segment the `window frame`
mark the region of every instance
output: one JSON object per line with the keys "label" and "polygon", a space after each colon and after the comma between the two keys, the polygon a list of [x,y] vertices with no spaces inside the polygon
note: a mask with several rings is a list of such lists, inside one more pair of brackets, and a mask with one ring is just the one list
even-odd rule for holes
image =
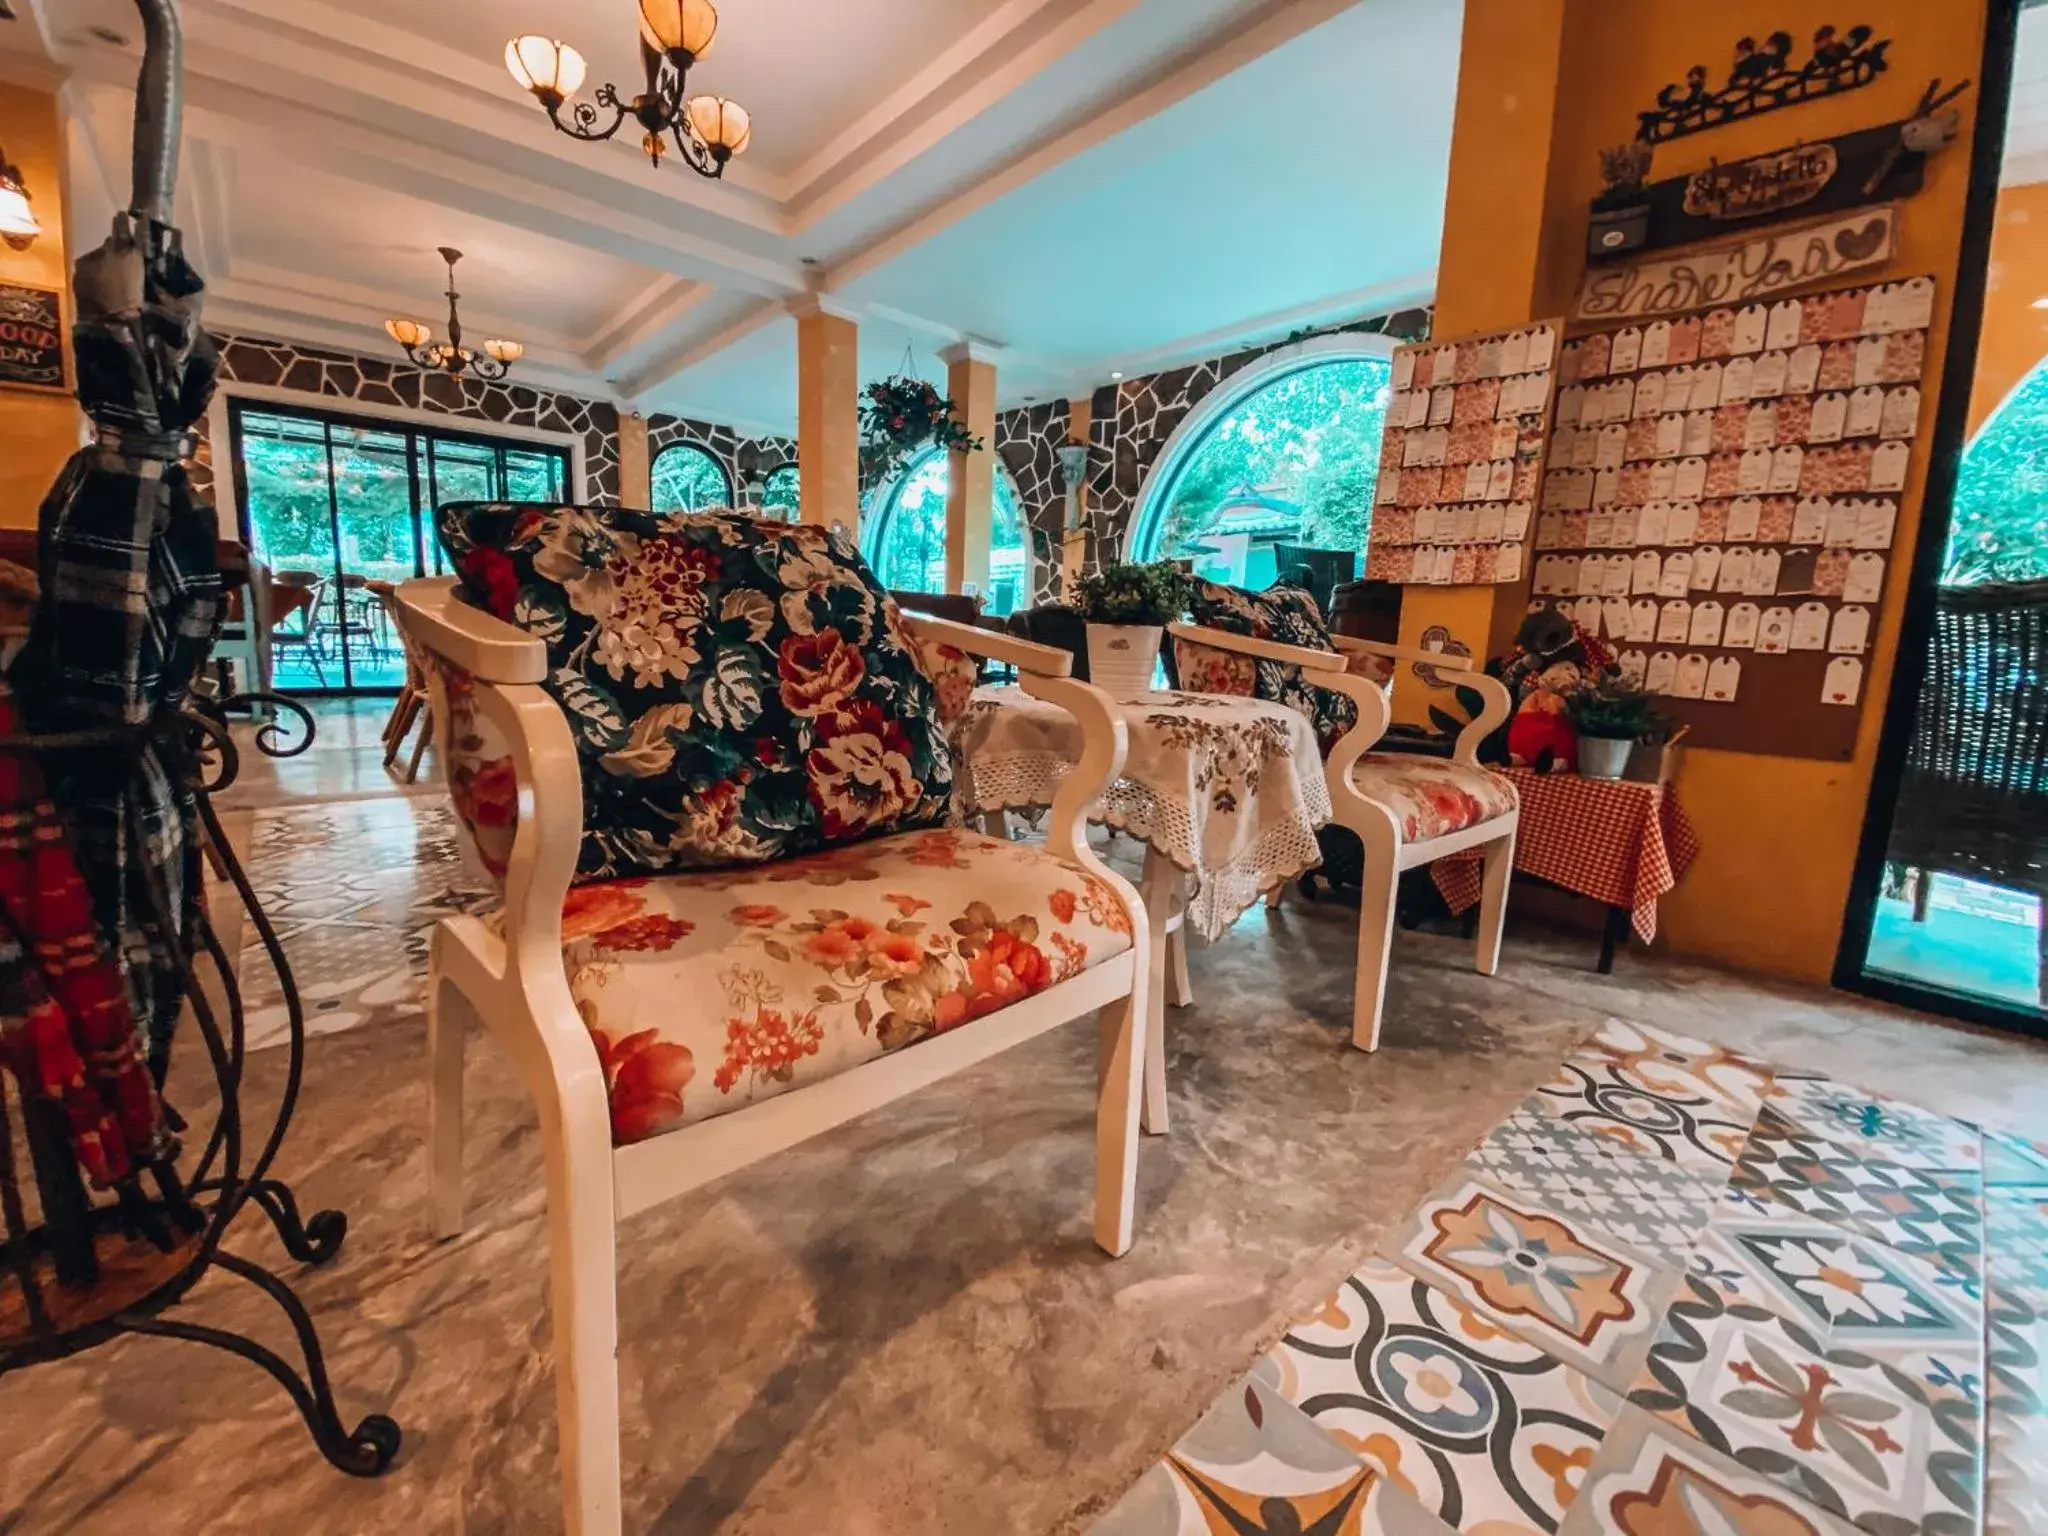
{"label": "window frame", "polygon": [[667,444],[654,455],[649,464],[649,494],[650,510],[658,513],[665,512],[703,510],[679,507],[664,508],[650,505],[655,501],[654,487],[658,483],[659,467],[663,460],[680,451],[696,454],[715,469],[723,489],[723,499],[718,505],[727,509],[735,508],[735,484],[731,469],[709,448],[693,439],[683,438]]}
{"label": "window frame", "polygon": [[[896,587],[882,571],[879,556],[890,520],[899,513],[901,493],[926,463],[935,459],[944,460],[950,477],[950,450],[933,447],[922,450],[903,463],[875,492],[862,516],[860,544],[863,555],[885,587],[908,591],[916,588]],[[1036,591],[1037,557],[1033,546],[1031,521],[1023,499],[1006,466],[997,458],[994,464],[996,495],[1006,495],[1016,512],[1023,556],[1023,579],[1017,609],[1029,607]]]}

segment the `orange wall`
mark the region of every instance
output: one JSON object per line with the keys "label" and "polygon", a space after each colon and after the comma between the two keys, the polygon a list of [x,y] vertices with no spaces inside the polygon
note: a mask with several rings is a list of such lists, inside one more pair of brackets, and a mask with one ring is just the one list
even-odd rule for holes
{"label": "orange wall", "polygon": [[[65,248],[61,169],[61,134],[55,100],[50,94],[0,82],[0,147],[21,172],[43,232],[26,253],[0,243],[0,279],[64,290],[67,333],[69,322],[69,257]],[[63,463],[79,444],[83,417],[70,397],[0,386],[0,527],[33,528],[37,511]]]}
{"label": "orange wall", "polygon": [[2048,353],[2048,310],[2034,310],[2032,301],[2048,296],[2048,182],[2001,189],[1988,279],[1983,331],[1974,374],[1969,427],[1973,435],[2005,398]]}
{"label": "orange wall", "polygon": [[[1438,334],[1567,314],[1580,276],[1588,203],[1601,190],[1598,151],[1632,138],[1636,113],[1696,61],[1720,77],[1737,37],[1783,29],[1802,39],[1839,18],[1839,6],[1819,0],[1725,0],[1713,5],[1627,3],[1623,0],[1470,0],[1440,280]],[[1688,753],[1679,790],[1705,845],[1700,859],[1662,908],[1662,929],[1677,950],[1790,976],[1824,981],[1832,969],[1894,654],[1926,463],[1925,451],[1916,454],[1867,680],[1867,698],[1855,758],[1846,764],[1700,750]],[[1777,147],[1907,116],[1926,80],[1975,78],[1981,71],[1984,0],[1868,0],[1853,18],[1892,38],[1892,70],[1869,87],[1659,145],[1652,174],[1660,179]],[[1934,274],[1940,291],[1923,384],[1923,443],[1936,407],[1967,184],[1972,94],[1958,141],[1930,163],[1926,188],[1906,205],[1899,258],[1884,275]],[[1460,173],[1466,138],[1520,166],[1541,134],[1545,113],[1527,101],[1546,73],[1553,101],[1533,281],[1528,288],[1530,196],[1503,196],[1500,174]],[[1432,594],[1437,611],[1457,614],[1456,632],[1482,654],[1527,600],[1525,588]],[[1503,275],[1472,255],[1474,243],[1509,266]],[[1514,313],[1505,296],[1528,290],[1527,311]],[[1514,131],[1509,109],[1530,126]]]}

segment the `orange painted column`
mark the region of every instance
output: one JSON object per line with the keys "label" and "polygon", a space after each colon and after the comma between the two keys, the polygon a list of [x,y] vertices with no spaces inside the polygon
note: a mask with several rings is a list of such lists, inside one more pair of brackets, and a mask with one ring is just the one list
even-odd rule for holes
{"label": "orange painted column", "polygon": [[857,537],[859,529],[859,389],[858,326],[850,312],[815,294],[792,303],[798,326],[798,457],[801,492],[801,521],[826,526],[838,524]]}
{"label": "orange painted column", "polygon": [[[1637,114],[1696,63],[1721,79],[1735,38],[1787,31],[1804,47],[1818,27],[1842,21],[1831,0],[1723,0],[1712,6],[1619,3],[1615,0],[1467,0],[1435,329],[1440,337],[1568,314],[1581,274],[1589,203],[1602,189],[1598,152],[1633,138]],[[1750,969],[1817,981],[1830,976],[1866,806],[1914,544],[1953,300],[1976,101],[1965,96],[1959,140],[1929,161],[1925,187],[1904,206],[1899,256],[1864,280],[1932,275],[1938,298],[1928,341],[1920,429],[1866,671],[1865,706],[1853,759],[1843,762],[1696,749],[1685,753],[1678,789],[1704,849],[1685,881],[1661,904],[1660,929],[1674,949]],[[1659,144],[1651,174],[1658,179],[1907,117],[1928,80],[1979,77],[1987,0],[1869,0],[1854,18],[1890,40],[1893,68],[1867,86]],[[1526,601],[1526,587],[1407,591],[1402,636],[1412,642],[1429,623],[1442,623],[1480,655],[1499,649]]]}
{"label": "orange painted column", "polygon": [[[61,121],[55,97],[50,94],[0,82],[0,147],[20,172],[42,232],[24,252],[0,242],[0,281],[61,292],[67,378],[76,378],[70,354],[70,255],[66,243]],[[0,528],[34,528],[39,507],[64,463],[80,444],[86,420],[69,393],[0,385]]]}
{"label": "orange painted column", "polygon": [[647,420],[640,412],[620,412],[619,436],[620,492],[622,505],[628,508],[646,509],[651,507],[651,469]]}
{"label": "orange painted column", "polygon": [[994,349],[970,338],[941,350],[939,356],[948,365],[948,392],[958,420],[982,445],[978,450],[951,452],[947,502],[946,589],[957,594],[970,582],[978,593],[988,593],[992,532],[995,461],[994,447],[997,379]]}

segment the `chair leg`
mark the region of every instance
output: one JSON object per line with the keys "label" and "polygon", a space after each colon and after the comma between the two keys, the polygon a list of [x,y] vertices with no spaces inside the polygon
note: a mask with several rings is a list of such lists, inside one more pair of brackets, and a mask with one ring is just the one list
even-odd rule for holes
{"label": "chair leg", "polygon": [[1146,975],[1136,975],[1131,995],[1100,1010],[1097,1132],[1096,1137],[1095,1237],[1099,1246],[1113,1257],[1121,1257],[1133,1244],[1141,1105],[1145,1087],[1149,1003],[1145,993]]}
{"label": "chair leg", "polygon": [[1167,1088],[1165,1079],[1164,1010],[1169,939],[1167,924],[1181,893],[1181,872],[1155,851],[1148,851],[1141,891],[1147,915],[1150,940],[1148,973],[1145,990],[1145,1058],[1143,1130],[1152,1135],[1165,1135],[1169,1127]]}
{"label": "chair leg", "polygon": [[403,780],[408,784],[416,782],[423,756],[434,737],[434,718],[431,713],[427,713]]}
{"label": "chair leg", "polygon": [[1281,906],[1285,888],[1284,883],[1275,885],[1265,896],[1265,904],[1268,910],[1277,910]]}
{"label": "chair leg", "polygon": [[1169,934],[1165,980],[1166,990],[1165,1002],[1168,1006],[1179,1008],[1191,1006],[1194,1002],[1187,962],[1187,929],[1184,911],[1180,925]]}
{"label": "chair leg", "polygon": [[1361,838],[1363,845],[1359,931],[1354,1002],[1353,1045],[1369,1053],[1378,1049],[1399,877],[1397,857],[1398,844],[1392,836],[1369,835]]}
{"label": "chair leg", "polygon": [[[592,1155],[579,1156],[556,1111],[542,1106],[542,1135],[547,1177],[551,1307],[566,1531],[572,1536],[621,1536],[622,1508],[617,1303],[616,1233],[609,1162],[599,1166]],[[609,1159],[607,1146],[594,1156]]]}
{"label": "chair leg", "polygon": [[402,740],[410,724],[415,701],[415,693],[412,683],[403,684],[382,730],[382,739],[386,746],[385,764],[388,768],[396,750],[396,743]]}
{"label": "chair leg", "polygon": [[1489,976],[1497,974],[1509,888],[1512,874],[1516,833],[1511,830],[1506,836],[1485,846],[1483,857],[1483,881],[1478,923],[1475,965],[1479,974]]}
{"label": "chair leg", "polygon": [[460,1235],[464,1226],[462,1171],[463,1079],[467,1027],[476,1014],[468,999],[454,985],[435,976],[430,978],[428,1015],[429,1097],[429,1186],[434,1235],[442,1240]]}

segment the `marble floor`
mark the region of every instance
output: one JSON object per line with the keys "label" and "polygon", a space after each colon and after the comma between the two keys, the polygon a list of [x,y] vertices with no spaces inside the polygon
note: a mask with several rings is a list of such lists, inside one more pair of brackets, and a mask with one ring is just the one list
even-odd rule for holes
{"label": "marble floor", "polygon": [[[1175,1132],[1143,1147],[1137,1246],[1110,1262],[1088,1240],[1094,1032],[1064,1029],[626,1224],[619,1236],[626,1524],[634,1532],[1054,1533],[1086,1531],[1112,1511],[1205,1412],[1328,1298],[1613,1016],[1716,1042],[1787,1074],[1826,1075],[1974,1124],[2039,1137],[2048,1101],[2048,1048],[1835,996],[1632,952],[1599,978],[1585,938],[1513,923],[1501,976],[1478,978],[1455,938],[1398,935],[1382,1051],[1369,1059],[1347,1047],[1354,911],[1336,902],[1260,909],[1191,961],[1198,1003],[1170,1019],[1167,1047]],[[168,1340],[134,1339],[0,1380],[0,1533],[521,1533],[559,1530],[540,1157],[531,1105],[505,1056],[480,1039],[469,1054],[468,1232],[436,1244],[425,1231],[423,1023],[395,982],[408,930],[434,902],[473,895],[448,869],[407,883],[362,851],[372,842],[432,852],[446,833],[431,770],[404,792],[377,765],[382,705],[323,713],[320,744],[293,763],[251,765],[228,799],[231,837],[295,901],[308,991],[326,978],[324,926],[373,925],[384,952],[352,971],[390,982],[389,994],[342,993],[351,1024],[311,1040],[300,1108],[278,1167],[308,1205],[347,1211],[348,1244],[324,1269],[295,1268],[259,1223],[239,1228],[233,1244],[291,1276],[315,1309],[345,1413],[389,1412],[406,1427],[406,1449],[382,1480],[355,1482],[321,1463],[281,1393],[245,1362]],[[275,1321],[227,1280],[208,1280],[186,1304],[189,1316],[278,1337]],[[285,1052],[253,1053],[246,1091],[260,1103],[282,1091]],[[1554,1490],[1584,1483],[1570,1447],[1543,1475]],[[1257,1413],[1285,1399],[1285,1380],[1258,1385]],[[1652,1413],[1641,1444],[1676,1429]]]}

